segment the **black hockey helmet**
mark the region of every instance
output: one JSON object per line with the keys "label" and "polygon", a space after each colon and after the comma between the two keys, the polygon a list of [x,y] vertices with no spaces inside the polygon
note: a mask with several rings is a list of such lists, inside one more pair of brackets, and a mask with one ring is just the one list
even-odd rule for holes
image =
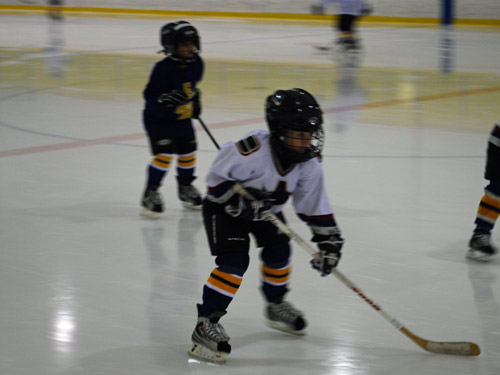
{"label": "black hockey helmet", "polygon": [[195,55],[199,53],[201,50],[200,38],[197,29],[190,23],[183,20],[168,23],[161,28],[160,35],[160,42],[164,49],[160,51],[172,57],[176,61],[188,64],[195,61],[195,57],[187,59],[177,55],[177,48],[180,43],[191,42],[195,45]]}
{"label": "black hockey helmet", "polygon": [[[321,155],[324,142],[324,137],[322,111],[319,105],[313,96],[305,90],[298,88],[287,90],[278,90],[267,98],[266,103],[266,120],[270,131],[272,135],[272,143],[278,156],[282,161],[295,163],[302,162]],[[311,141],[309,147],[303,152],[299,152],[291,148],[287,142],[286,137],[287,130],[293,130],[310,133],[311,137]]]}

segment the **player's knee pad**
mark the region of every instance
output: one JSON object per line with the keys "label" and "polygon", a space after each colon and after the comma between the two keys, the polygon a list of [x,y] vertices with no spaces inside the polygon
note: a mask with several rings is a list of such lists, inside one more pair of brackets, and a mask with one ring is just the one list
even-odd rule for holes
{"label": "player's knee pad", "polygon": [[228,252],[217,255],[216,259],[216,263],[221,271],[228,273],[237,275],[242,277],[246,271],[249,265],[249,254],[246,252]]}
{"label": "player's knee pad", "polygon": [[289,260],[291,252],[291,248],[289,243],[285,243],[274,247],[264,247],[261,254],[261,259],[265,264],[270,265],[279,266],[283,266],[289,263]]}
{"label": "player's knee pad", "polygon": [[500,196],[500,180],[491,180],[488,186],[486,186],[485,190],[490,192],[498,196]]}

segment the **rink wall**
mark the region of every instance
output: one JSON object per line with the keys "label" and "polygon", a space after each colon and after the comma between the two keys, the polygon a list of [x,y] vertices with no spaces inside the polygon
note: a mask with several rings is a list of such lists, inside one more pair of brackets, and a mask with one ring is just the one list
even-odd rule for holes
{"label": "rink wall", "polygon": [[[225,16],[240,17],[299,19],[322,19],[330,16],[314,16],[309,14],[309,7],[312,1],[296,0],[196,0],[106,0],[65,0],[65,9],[69,12],[76,12],[105,13],[113,15],[128,14],[145,15],[180,14],[223,17]],[[422,22],[439,23],[442,13],[442,0],[371,0],[375,10],[373,14],[366,19],[376,22]],[[456,23],[500,25],[500,0],[454,0],[454,12]],[[17,12],[28,11],[39,11],[49,3],[45,0],[0,0],[0,12],[13,11]],[[336,8],[331,8],[330,13],[334,13]]]}

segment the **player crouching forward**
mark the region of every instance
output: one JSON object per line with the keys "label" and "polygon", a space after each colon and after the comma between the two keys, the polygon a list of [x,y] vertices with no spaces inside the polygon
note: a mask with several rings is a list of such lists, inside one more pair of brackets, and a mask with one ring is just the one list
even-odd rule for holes
{"label": "player crouching forward", "polygon": [[159,189],[164,178],[171,168],[177,155],[177,174],[178,196],[183,206],[193,209],[201,209],[201,196],[197,189],[192,185],[195,175],[197,143],[191,119],[199,117],[201,109],[200,93],[198,86],[202,79],[204,70],[204,63],[199,54],[201,49],[200,39],[197,30],[188,22],[183,20],[169,23],[162,27],[160,34],[160,42],[164,49],[160,51],[168,56],[155,64],[144,92],[145,106],[143,113],[143,123],[149,139],[150,147],[153,158],[148,165],[146,185],[141,202],[143,215],[157,219],[164,210],[163,203]]}
{"label": "player crouching forward", "polygon": [[[289,197],[292,197],[294,208],[299,217],[309,225],[313,234],[312,241],[318,244],[320,257],[311,264],[324,276],[330,274],[340,260],[343,241],[326,194],[321,159],[321,153],[324,140],[322,112],[314,97],[303,89],[277,90],[266,100],[266,119],[270,131],[256,130],[239,141],[225,144],[221,149],[207,175],[208,194],[203,203],[204,223],[211,253],[215,258],[216,265],[203,288],[202,303],[197,305],[198,318],[192,337],[192,346],[188,355],[220,363],[224,362],[231,350],[230,338],[219,322],[236,294],[249,264],[249,233],[253,235],[260,251],[262,281],[261,290],[266,303],[265,316],[267,323],[273,328],[293,334],[303,335],[307,324],[303,313],[285,299],[290,279],[292,266],[290,240],[265,218],[270,211],[285,222],[282,210]],[[258,199],[254,200],[246,199],[232,189],[238,183]]]}

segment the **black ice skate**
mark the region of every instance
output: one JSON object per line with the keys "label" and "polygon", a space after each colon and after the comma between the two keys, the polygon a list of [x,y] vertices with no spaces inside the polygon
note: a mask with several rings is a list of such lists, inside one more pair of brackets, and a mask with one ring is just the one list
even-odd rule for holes
{"label": "black ice skate", "polygon": [[361,61],[362,50],[359,41],[354,37],[342,37],[337,40],[336,45],[334,56],[335,59],[340,66],[346,68],[355,68],[359,66]]}
{"label": "black ice skate", "polygon": [[229,343],[230,338],[225,331],[222,325],[218,323],[219,319],[226,313],[224,310],[211,313],[208,317],[199,317],[195,328],[192,334],[192,346],[188,353],[190,356],[218,363],[223,363],[227,361],[227,356],[231,351],[231,347]]}
{"label": "black ice skate", "polygon": [[467,253],[466,257],[473,260],[482,261],[486,262],[491,260],[495,257],[498,252],[498,249],[490,243],[490,233],[474,233],[472,237],[469,242],[469,249]]}
{"label": "black ice skate", "polygon": [[162,197],[161,199],[161,194],[157,191],[158,187],[147,187],[144,193],[141,204],[143,208],[142,207],[141,215],[156,219],[159,218],[160,214],[164,211]]}
{"label": "black ice skate", "polygon": [[340,37],[337,42],[340,51],[346,53],[356,53],[360,52],[360,47],[359,43],[355,37]]}
{"label": "black ice skate", "polygon": [[307,324],[303,317],[303,313],[295,308],[288,302],[280,300],[273,303],[269,303],[266,309],[265,313],[267,320],[267,324],[271,327],[286,332],[298,335],[304,335],[305,331],[304,330]]}
{"label": "black ice skate", "polygon": [[200,210],[202,205],[202,198],[200,193],[191,183],[194,179],[192,177],[191,181],[185,182],[178,182],[178,196],[180,200],[182,205],[187,208],[195,210]]}

